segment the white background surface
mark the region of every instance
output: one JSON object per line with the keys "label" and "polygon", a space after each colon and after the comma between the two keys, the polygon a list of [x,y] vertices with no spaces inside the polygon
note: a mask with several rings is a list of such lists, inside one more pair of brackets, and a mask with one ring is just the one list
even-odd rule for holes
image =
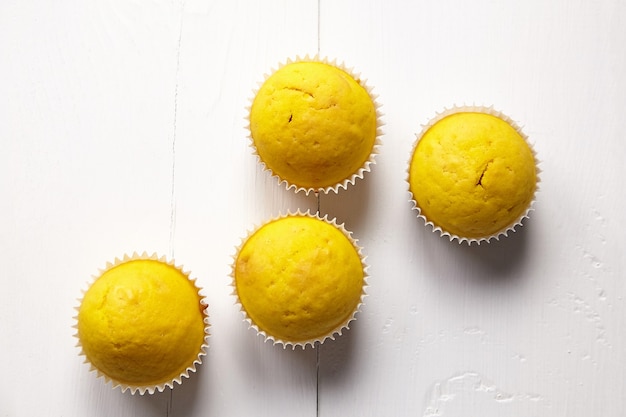
{"label": "white background surface", "polygon": [[[492,1],[277,1],[29,1],[3,0],[0,4],[0,342],[0,416],[521,416],[623,416],[626,411],[626,325],[623,228],[626,218],[622,186],[626,156],[626,3],[619,0]],[[359,71],[379,96],[385,122],[382,151],[371,173],[347,191],[320,197],[321,212],[345,224],[364,248],[370,268],[369,297],[354,326],[340,338],[315,349],[288,351],[264,342],[242,321],[229,288],[231,255],[248,229],[289,209],[315,209],[317,199],[287,191],[260,169],[248,146],[245,116],[253,89],[280,61],[317,52]],[[110,389],[81,363],[73,336],[74,306],[93,274],[109,260],[137,250],[164,254],[188,268],[205,290],[212,324],[209,353],[199,371],[172,391],[141,397]],[[473,247],[451,243],[430,232],[411,210],[404,180],[409,153],[421,125],[445,107],[463,103],[493,105],[523,125],[541,160],[541,186],[534,212],[521,230],[502,241]]]}

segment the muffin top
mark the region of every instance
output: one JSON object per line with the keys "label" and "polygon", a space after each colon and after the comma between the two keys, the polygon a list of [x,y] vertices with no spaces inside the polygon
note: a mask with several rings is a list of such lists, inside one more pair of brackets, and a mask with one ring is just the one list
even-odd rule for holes
{"label": "muffin top", "polygon": [[151,387],[177,380],[180,384],[180,376],[195,368],[195,364],[202,352],[205,339],[205,308],[194,282],[184,273],[173,265],[157,259],[131,259],[111,266],[100,275],[85,293],[78,312],[77,334],[84,353],[90,363],[104,375],[118,384],[131,387]]}
{"label": "muffin top", "polygon": [[246,315],[266,336],[284,344],[305,344],[331,337],[349,322],[360,305],[365,279],[364,269],[359,250],[345,232],[327,221],[306,215],[290,215],[270,222],[264,225],[246,239],[236,258],[233,270],[234,284],[238,298]]}
{"label": "muffin top", "polygon": [[377,114],[374,102],[361,83],[346,72],[332,65],[320,62],[293,62],[282,67],[268,77],[255,96],[250,111],[250,130],[253,143],[259,158],[276,176],[299,189],[325,191],[329,187],[335,187],[347,180],[354,182],[353,175],[360,175],[360,170],[367,166],[375,144],[377,135]]}
{"label": "muffin top", "polygon": [[533,153],[526,140],[513,125],[499,117],[481,112],[462,111],[447,115],[430,126],[418,140],[410,163],[409,174],[410,191],[421,213],[427,220],[452,236],[474,239],[486,238],[504,231],[523,217],[534,197],[537,183],[536,161]]}

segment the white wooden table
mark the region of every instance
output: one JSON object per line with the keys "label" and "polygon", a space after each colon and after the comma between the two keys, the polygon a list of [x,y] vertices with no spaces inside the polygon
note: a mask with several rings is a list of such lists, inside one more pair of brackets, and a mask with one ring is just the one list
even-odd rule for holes
{"label": "white wooden table", "polygon": [[[626,3],[620,0],[587,1],[545,0],[302,1],[126,0],[70,1],[3,0],[0,4],[0,366],[0,416],[488,416],[623,416],[626,412],[625,201],[622,182],[626,174]],[[245,118],[252,91],[267,72],[290,57],[318,54],[353,66],[374,88],[384,113],[383,147],[372,172],[347,191],[320,197],[320,211],[346,225],[363,246],[370,266],[369,298],[355,325],[340,338],[317,349],[288,350],[266,343],[245,325],[230,293],[230,265],[235,248],[249,228],[288,210],[316,210],[317,198],[287,191],[260,169],[249,147]],[[196,276],[210,305],[211,333],[209,353],[198,372],[178,387],[152,396],[131,396],[102,383],[79,359],[72,328],[78,296],[104,262],[137,250],[171,256]],[[469,247],[438,238],[417,219],[409,203],[404,171],[419,126],[447,106],[472,103],[496,106],[524,126],[542,162],[541,189],[531,218],[522,229],[501,242]]]}

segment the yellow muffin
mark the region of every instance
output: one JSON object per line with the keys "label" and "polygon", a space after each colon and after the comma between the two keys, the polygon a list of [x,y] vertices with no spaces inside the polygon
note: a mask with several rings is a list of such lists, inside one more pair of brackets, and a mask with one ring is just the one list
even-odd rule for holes
{"label": "yellow muffin", "polygon": [[110,264],[85,292],[77,316],[77,337],[87,362],[116,387],[120,386],[123,391],[130,389],[133,394],[137,391],[153,393],[155,389],[162,391],[166,386],[173,387],[173,380],[178,383],[199,365],[206,348],[205,339],[208,335],[206,306],[194,282],[180,269],[162,259],[144,254]]}
{"label": "yellow muffin", "polygon": [[335,65],[317,61],[290,62],[269,76],[258,91],[251,105],[249,117],[251,138],[257,154],[264,165],[290,188],[294,187],[298,190],[327,192],[331,189],[335,191],[362,176],[372,162],[378,134],[378,119],[376,105],[363,83]]}
{"label": "yellow muffin", "polygon": [[534,153],[518,127],[506,117],[487,108],[473,109],[455,109],[443,115],[427,126],[415,146],[409,168],[409,186],[418,210],[424,218],[443,234],[469,242],[487,240],[507,233],[526,216],[533,200],[538,181],[536,163]]}
{"label": "yellow muffin", "polygon": [[249,322],[262,334],[277,343],[305,346],[329,338],[342,331],[354,317],[362,301],[366,278],[360,250],[345,229],[318,217],[307,214],[298,213],[273,220],[265,224],[248,237],[238,251],[233,267],[233,274],[235,293]]}

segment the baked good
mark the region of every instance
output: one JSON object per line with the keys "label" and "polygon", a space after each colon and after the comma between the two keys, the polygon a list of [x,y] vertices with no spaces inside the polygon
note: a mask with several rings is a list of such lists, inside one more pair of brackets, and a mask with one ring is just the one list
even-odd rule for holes
{"label": "baked good", "polygon": [[364,82],[335,64],[314,60],[299,60],[282,66],[267,78],[256,94],[250,107],[249,126],[253,146],[262,164],[289,187],[299,190],[319,192],[338,191],[338,187],[345,188],[363,175],[374,161],[375,149],[378,143],[379,127],[377,106]]}
{"label": "baked good", "polygon": [[438,116],[425,127],[414,148],[410,162],[408,183],[416,208],[424,219],[443,235],[469,243],[485,241],[505,235],[526,217],[533,201],[538,182],[538,171],[534,153],[521,129],[507,117],[491,108],[477,107],[463,107],[449,110]]}
{"label": "baked good", "polygon": [[76,328],[80,346],[88,364],[115,387],[120,386],[123,392],[130,388],[132,394],[138,391],[142,394],[146,392],[162,391],[166,386],[173,387],[173,382],[182,383],[181,378],[189,376],[201,362],[201,357],[206,354],[208,330],[207,307],[199,293],[199,289],[186,273],[172,263],[156,256],[149,256],[145,253],[141,256],[126,257],[107,266],[83,295],[78,311]]}
{"label": "baked good", "polygon": [[246,318],[257,331],[276,343],[295,346],[313,345],[340,333],[354,317],[362,302],[366,280],[366,274],[360,248],[343,227],[318,216],[298,212],[269,221],[248,236],[238,250],[233,267],[233,284],[236,295]]}

